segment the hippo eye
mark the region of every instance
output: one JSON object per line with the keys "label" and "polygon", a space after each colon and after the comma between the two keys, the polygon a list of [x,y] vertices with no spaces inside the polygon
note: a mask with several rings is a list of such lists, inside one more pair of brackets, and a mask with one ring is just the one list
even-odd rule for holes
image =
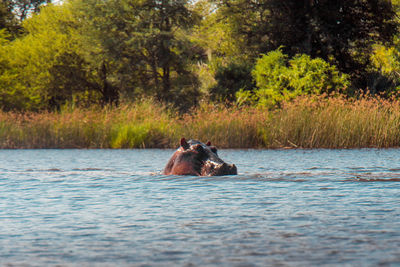
{"label": "hippo eye", "polygon": [[195,150],[199,152],[204,152],[204,148],[200,145],[196,145],[192,148]]}
{"label": "hippo eye", "polygon": [[216,154],[217,154],[217,148],[213,146],[209,148],[211,149],[211,151]]}

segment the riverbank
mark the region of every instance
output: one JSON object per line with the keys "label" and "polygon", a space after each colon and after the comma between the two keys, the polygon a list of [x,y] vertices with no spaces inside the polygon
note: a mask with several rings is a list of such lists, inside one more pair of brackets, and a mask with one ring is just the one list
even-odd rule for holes
{"label": "riverbank", "polygon": [[113,108],[65,109],[59,112],[23,113],[0,112],[0,148],[176,148],[180,137],[190,138],[205,141],[210,140],[220,148],[354,148],[375,147],[384,148],[400,146],[400,102],[394,99],[390,100],[366,96],[358,99],[346,99],[342,97],[329,98],[321,97],[301,97],[290,103],[283,104],[281,108],[272,110],[249,107],[233,107],[229,108],[205,104],[185,115],[176,114],[161,106],[149,101]]}

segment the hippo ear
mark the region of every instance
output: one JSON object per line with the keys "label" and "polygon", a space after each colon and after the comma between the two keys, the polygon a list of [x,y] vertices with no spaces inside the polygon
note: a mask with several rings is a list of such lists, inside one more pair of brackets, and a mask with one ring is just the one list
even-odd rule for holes
{"label": "hippo ear", "polygon": [[211,146],[211,142],[209,140],[206,144],[207,146]]}
{"label": "hippo ear", "polygon": [[187,142],[185,138],[181,138],[180,143],[184,150],[190,149],[189,148],[190,146]]}

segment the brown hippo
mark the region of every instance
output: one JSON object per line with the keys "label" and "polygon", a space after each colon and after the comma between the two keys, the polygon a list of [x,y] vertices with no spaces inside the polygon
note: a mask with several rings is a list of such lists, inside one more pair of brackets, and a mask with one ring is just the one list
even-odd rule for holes
{"label": "brown hippo", "polygon": [[205,144],[196,140],[191,140],[187,141],[183,137],[180,142],[180,146],[172,156],[164,169],[163,174],[168,175],[182,175],[205,176],[237,175],[237,169],[235,165],[225,163],[217,154],[217,149],[209,142]]}

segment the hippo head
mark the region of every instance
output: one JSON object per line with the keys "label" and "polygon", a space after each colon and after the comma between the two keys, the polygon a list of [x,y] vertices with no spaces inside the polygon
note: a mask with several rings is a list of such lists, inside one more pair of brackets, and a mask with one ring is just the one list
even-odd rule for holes
{"label": "hippo head", "polygon": [[196,140],[191,140],[187,141],[183,137],[181,140],[181,145],[173,155],[167,164],[163,172],[166,175],[185,175],[208,176],[235,175],[237,174],[237,169],[235,165],[226,163],[218,157],[216,147],[212,146],[210,142],[206,144],[200,142]]}

